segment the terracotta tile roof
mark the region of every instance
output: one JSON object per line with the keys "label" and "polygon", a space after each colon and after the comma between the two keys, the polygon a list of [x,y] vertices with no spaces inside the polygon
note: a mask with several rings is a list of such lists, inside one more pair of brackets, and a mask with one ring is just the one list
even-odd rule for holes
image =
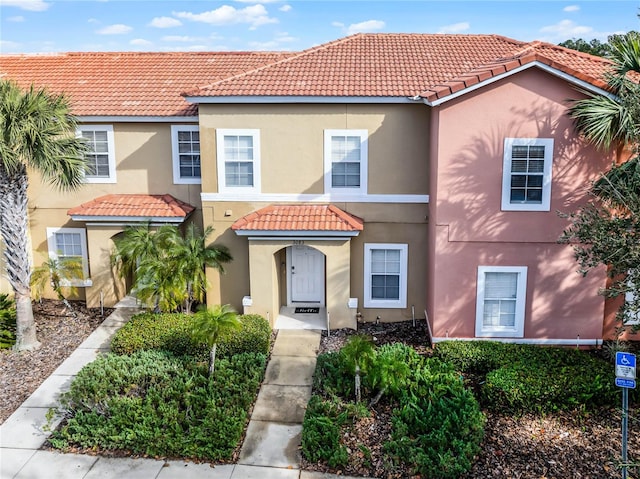
{"label": "terracotta tile roof", "polygon": [[347,213],[334,205],[316,205],[300,204],[298,205],[271,205],[251,213],[235,221],[231,228],[235,231],[241,230],[258,231],[326,231],[355,232],[363,230],[363,220]]}
{"label": "terracotta tile roof", "polygon": [[176,53],[94,52],[90,53],[68,53],[45,55],[0,55],[0,78],[11,78],[24,88],[34,84],[40,87],[45,86],[55,93],[66,92],[72,101],[73,114],[83,116],[197,116],[197,105],[188,103],[180,95],[183,91],[211,83],[224,78],[248,71],[291,55],[290,53],[243,52],[188,52]]}
{"label": "terracotta tile roof", "polygon": [[168,194],[162,195],[128,194],[111,194],[96,198],[91,201],[68,210],[67,214],[71,216],[94,217],[124,217],[147,218],[185,218],[196,208],[179,200]]}
{"label": "terracotta tile roof", "polygon": [[607,60],[542,42],[525,43],[497,35],[401,34],[357,34],[307,50],[254,70],[215,82],[208,86],[188,91],[188,95],[205,97],[244,96],[323,96],[414,97],[420,94],[428,99],[441,98],[531,61],[537,60],[600,87],[604,87],[603,74],[611,63]]}

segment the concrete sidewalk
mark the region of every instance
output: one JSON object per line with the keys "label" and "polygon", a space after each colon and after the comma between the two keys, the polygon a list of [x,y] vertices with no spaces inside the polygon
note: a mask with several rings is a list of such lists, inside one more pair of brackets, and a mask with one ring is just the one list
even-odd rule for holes
{"label": "concrete sidewalk", "polygon": [[[300,438],[304,413],[311,391],[311,384],[320,338],[319,331],[280,330],[278,334],[241,451],[238,464],[222,465],[197,464],[189,462],[146,459],[110,458],[39,450],[50,434],[42,428],[47,424],[46,415],[50,407],[54,407],[60,394],[68,389],[75,375],[86,364],[92,361],[99,355],[108,351],[112,335],[139,310],[124,302],[124,307],[118,307],[54,372],[0,427],[0,479],[234,479],[317,479],[350,478],[300,470]],[[55,418],[50,427],[55,428],[62,418]]]}

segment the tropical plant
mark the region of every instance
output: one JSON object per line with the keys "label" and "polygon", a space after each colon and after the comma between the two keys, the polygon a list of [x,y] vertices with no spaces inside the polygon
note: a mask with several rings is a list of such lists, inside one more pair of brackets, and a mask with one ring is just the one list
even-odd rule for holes
{"label": "tropical plant", "polygon": [[121,275],[133,278],[133,291],[140,300],[153,305],[156,312],[163,311],[167,312],[179,310],[190,313],[195,302],[203,303],[208,285],[205,272],[207,266],[223,271],[223,264],[232,260],[227,248],[222,245],[207,245],[206,240],[214,230],[209,226],[202,235],[194,223],[188,226],[184,234],[175,225],[166,225],[154,230],[148,224],[127,229],[121,237],[115,241],[115,246],[112,256],[112,262],[119,270]]}
{"label": "tropical plant", "polygon": [[72,293],[76,290],[72,284],[73,280],[84,279],[84,272],[82,260],[76,257],[65,257],[60,259],[50,258],[42,263],[42,265],[34,269],[31,276],[31,285],[36,300],[40,300],[48,282],[59,299],[69,310],[74,310],[67,299],[65,289]]}
{"label": "tropical plant", "polygon": [[240,329],[241,324],[237,317],[237,313],[229,304],[223,305],[216,305],[208,309],[202,309],[194,315],[193,335],[195,339],[204,342],[210,348],[209,359],[209,376],[212,377],[214,373],[217,346],[223,334],[233,330]]}
{"label": "tropical plant", "polygon": [[81,186],[84,173],[83,153],[85,149],[84,141],[75,135],[77,121],[70,113],[68,98],[63,95],[50,94],[46,89],[37,89],[33,86],[25,92],[14,82],[2,80],[0,84],[0,221],[7,275],[14,292],[17,315],[15,348],[19,350],[36,349],[40,344],[37,340],[31,300],[30,278],[31,268],[29,256],[27,195],[28,179],[28,169],[38,172],[45,180],[60,190],[75,190]]}
{"label": "tropical plant", "polygon": [[592,198],[577,211],[562,215],[571,221],[560,238],[560,242],[572,244],[582,273],[586,274],[592,269],[605,265],[611,280],[602,292],[606,297],[627,296],[617,315],[623,326],[617,332],[629,329],[626,325],[630,319],[635,319],[640,312],[640,226],[640,122],[640,87],[638,83],[640,72],[640,34],[636,31],[610,38],[612,67],[607,79],[612,96],[589,94],[588,98],[574,102],[568,110],[577,128],[587,140],[602,149],[625,149],[631,152],[631,158],[622,165],[614,166],[593,183],[589,192]]}
{"label": "tropical plant", "polygon": [[0,294],[0,349],[7,349],[11,347],[15,344],[16,317],[15,302],[6,294]]}
{"label": "tropical plant", "polygon": [[357,402],[361,402],[361,373],[366,373],[373,360],[375,355],[375,351],[373,343],[369,337],[361,334],[359,334],[350,338],[341,351],[341,353],[349,366],[353,370],[349,371],[354,374],[354,388]]}

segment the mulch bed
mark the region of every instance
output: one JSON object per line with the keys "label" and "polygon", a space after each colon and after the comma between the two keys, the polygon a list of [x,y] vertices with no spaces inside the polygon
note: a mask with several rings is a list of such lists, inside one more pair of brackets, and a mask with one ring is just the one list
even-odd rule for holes
{"label": "mulch bed", "polygon": [[[621,455],[621,414],[619,408],[592,412],[564,412],[540,416],[528,415],[516,417],[484,410],[487,420],[482,448],[471,470],[461,479],[495,478],[546,479],[591,479],[618,478],[622,475],[618,466]],[[348,475],[392,479],[408,478],[419,479],[405,470],[392,470],[383,462],[381,445],[390,435],[390,406],[382,400],[374,409],[372,416],[358,421],[347,435],[341,439],[350,454],[350,465],[340,469],[333,469],[324,464],[311,463],[303,459],[302,469]],[[416,348],[420,354],[430,354],[430,349],[425,343],[428,336],[424,319],[413,326],[411,321],[388,324],[365,323],[359,325],[359,332],[370,335],[376,344],[403,342]],[[629,422],[629,458],[640,463],[640,408],[629,412],[637,419]],[[335,330],[329,336],[323,335],[320,352],[337,351],[356,332],[352,330]],[[629,470],[629,478],[640,477],[640,468]],[[365,445],[371,452],[370,458],[362,453]]]}
{"label": "mulch bed", "polygon": [[92,333],[113,310],[105,307],[103,317],[99,308],[87,309],[83,301],[71,301],[75,315],[65,308],[62,302],[51,300],[33,303],[34,318],[36,323],[37,338],[41,343],[39,350],[18,352],[10,350],[0,350],[0,384],[2,384],[2,393],[0,397],[0,424],[4,422],[77,347]]}

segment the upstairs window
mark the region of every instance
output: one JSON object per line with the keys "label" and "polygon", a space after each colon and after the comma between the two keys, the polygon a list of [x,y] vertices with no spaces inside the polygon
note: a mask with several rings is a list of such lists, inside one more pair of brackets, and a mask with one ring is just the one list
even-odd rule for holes
{"label": "upstairs window", "polygon": [[260,143],[259,130],[244,130],[218,129],[216,134],[217,140],[217,159],[219,192],[260,192]]}
{"label": "upstairs window", "polygon": [[324,136],[325,192],[339,194],[366,194],[367,188],[367,130],[325,130]]}
{"label": "upstairs window", "polygon": [[553,154],[553,139],[533,139],[505,138],[503,173],[502,200],[502,211],[550,211],[552,158]]}
{"label": "upstairs window", "polygon": [[174,184],[201,184],[201,165],[200,148],[199,127],[196,125],[171,125],[172,140],[173,172]]}
{"label": "upstairs window", "polygon": [[85,156],[85,181],[88,183],[116,183],[116,176],[113,127],[110,125],[81,125],[78,130],[78,135],[84,139],[87,149]]}

